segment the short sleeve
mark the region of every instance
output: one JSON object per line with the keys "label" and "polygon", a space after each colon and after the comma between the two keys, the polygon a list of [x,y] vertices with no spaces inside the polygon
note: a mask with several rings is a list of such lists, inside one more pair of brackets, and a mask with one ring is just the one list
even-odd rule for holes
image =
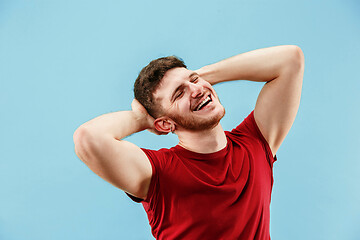
{"label": "short sleeve", "polygon": [[158,174],[160,167],[161,169],[161,164],[159,163],[163,162],[161,158],[162,158],[162,155],[160,150],[153,150],[142,148],[140,149],[145,153],[149,160],[152,168],[152,175],[148,192],[146,199],[144,199],[138,198],[126,192],[125,192],[127,196],[131,198],[134,202],[139,203],[144,202],[148,202],[152,199],[154,194],[156,191],[157,184],[158,180]]}
{"label": "short sleeve", "polygon": [[267,158],[268,162],[272,168],[274,162],[277,161],[277,155],[273,156],[273,154],[269,145],[267,141],[264,137],[255,121],[254,114],[254,109],[243,121],[243,122],[230,132],[234,133],[232,134],[243,135],[247,135],[255,138],[259,140],[261,143],[265,151]]}

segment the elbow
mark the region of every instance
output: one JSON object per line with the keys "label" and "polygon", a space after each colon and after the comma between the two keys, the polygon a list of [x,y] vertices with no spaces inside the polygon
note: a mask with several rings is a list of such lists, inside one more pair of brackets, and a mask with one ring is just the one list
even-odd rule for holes
{"label": "elbow", "polygon": [[304,70],[304,56],[303,52],[301,48],[295,45],[287,45],[286,48],[286,53],[284,56],[284,61],[281,69],[281,73],[282,75],[286,75],[289,77],[302,75]]}
{"label": "elbow", "polygon": [[295,45],[290,45],[289,54],[290,57],[289,64],[293,69],[298,70],[302,70],[303,72],[304,66],[304,54],[302,50],[299,46]]}
{"label": "elbow", "polygon": [[88,155],[86,152],[87,147],[88,140],[87,142],[88,133],[84,128],[80,127],[74,132],[73,137],[74,147],[75,153],[78,157],[81,160],[86,163],[87,162],[86,157]]}
{"label": "elbow", "polygon": [[77,128],[73,135],[73,139],[75,150],[76,150],[82,141],[83,138],[85,133],[83,128],[81,127]]}
{"label": "elbow", "polygon": [[104,142],[106,142],[108,138],[99,137],[97,134],[85,127],[80,126],[74,133],[73,136],[75,154],[77,155],[79,159],[87,165],[90,166],[94,164],[98,161],[99,153],[100,152],[101,152],[104,147]]}

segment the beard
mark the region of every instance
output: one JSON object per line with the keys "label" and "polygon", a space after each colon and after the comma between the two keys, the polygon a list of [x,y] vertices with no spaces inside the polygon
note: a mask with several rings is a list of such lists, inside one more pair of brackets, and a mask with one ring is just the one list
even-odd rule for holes
{"label": "beard", "polygon": [[204,119],[200,119],[194,116],[186,116],[179,114],[169,114],[168,117],[169,117],[179,126],[185,129],[193,131],[200,131],[214,128],[220,121],[223,117],[225,114],[225,110],[222,106],[222,111],[217,114],[216,115],[209,118]]}

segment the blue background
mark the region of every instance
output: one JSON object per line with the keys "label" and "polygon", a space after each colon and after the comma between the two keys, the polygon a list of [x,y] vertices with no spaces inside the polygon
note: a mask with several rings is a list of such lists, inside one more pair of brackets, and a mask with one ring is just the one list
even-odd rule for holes
{"label": "blue background", "polygon": [[[360,73],[360,4],[357,0],[319,1],[251,0],[207,1],[69,1],[19,1],[1,0],[0,8],[0,240],[87,239],[152,239],[146,214],[141,205],[133,202],[121,191],[95,175],[75,155],[72,137],[75,129],[83,123],[101,114],[129,109],[133,96],[133,83],[140,70],[152,59],[174,54],[184,59],[191,70],[246,51],[283,44],[294,44],[301,47],[305,56],[305,71],[301,103],[295,123],[277,154],[278,160],[274,166],[274,183],[271,207],[271,237],[276,240],[299,239],[360,239],[360,156],[358,148],[360,144]],[[229,130],[241,122],[252,110],[263,83],[239,81],[214,86],[227,112],[222,122],[224,129]],[[127,138],[138,146],[150,148],[171,147],[177,143],[176,136],[156,136],[146,131]]]}

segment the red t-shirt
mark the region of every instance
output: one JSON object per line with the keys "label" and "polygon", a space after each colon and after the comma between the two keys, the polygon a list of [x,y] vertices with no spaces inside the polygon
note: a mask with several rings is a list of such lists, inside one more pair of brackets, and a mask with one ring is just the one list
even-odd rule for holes
{"label": "red t-shirt", "polygon": [[135,202],[142,202],[144,208],[147,213],[153,236],[158,240],[187,239],[247,239],[270,240],[270,235],[269,231],[270,217],[269,211],[273,181],[272,166],[277,156],[273,157],[270,147],[257,126],[252,111],[242,123],[230,132],[225,131],[228,143],[226,147],[218,152],[203,154],[190,151],[178,145],[169,149],[151,150],[143,149],[151,162],[153,173],[147,197],[144,201],[128,194]]}

